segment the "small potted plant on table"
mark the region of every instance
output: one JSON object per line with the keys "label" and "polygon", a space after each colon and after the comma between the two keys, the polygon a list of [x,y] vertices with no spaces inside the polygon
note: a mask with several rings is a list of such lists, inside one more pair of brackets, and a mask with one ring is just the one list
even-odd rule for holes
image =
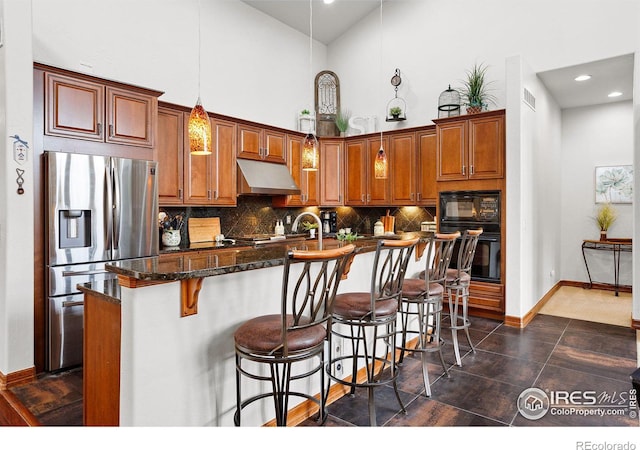
{"label": "small potted plant on table", "polygon": [[604,203],[598,210],[596,215],[595,220],[600,230],[600,240],[603,241],[607,240],[607,231],[617,218],[617,213],[614,207],[609,203]]}

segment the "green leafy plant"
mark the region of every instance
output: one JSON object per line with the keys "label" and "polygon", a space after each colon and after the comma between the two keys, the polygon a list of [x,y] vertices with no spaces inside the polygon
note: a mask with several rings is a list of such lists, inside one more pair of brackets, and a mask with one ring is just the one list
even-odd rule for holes
{"label": "green leafy plant", "polygon": [[305,231],[308,231],[312,229],[316,229],[318,228],[318,224],[314,222],[304,221],[303,221],[301,225]]}
{"label": "green leafy plant", "polygon": [[595,219],[600,231],[607,231],[617,218],[617,212],[613,206],[609,203],[604,203],[598,210]]}
{"label": "green leafy plant", "polygon": [[402,113],[402,109],[401,108],[396,106],[397,107],[394,107],[390,108],[389,113],[392,116],[398,116]]}
{"label": "green leafy plant", "polygon": [[463,87],[458,90],[461,96],[464,100],[464,104],[468,107],[475,108],[480,108],[480,110],[487,108],[489,104],[494,104],[496,99],[490,92],[489,86],[492,82],[487,82],[485,78],[487,67],[486,65],[476,63],[471,70],[467,71],[467,78],[463,82]]}
{"label": "green leafy plant", "polygon": [[357,233],[353,232],[349,233],[343,233],[345,232],[341,233],[337,233],[336,235],[336,239],[340,241],[343,241],[352,242],[357,239],[363,238],[363,236],[359,236]]}
{"label": "green leafy plant", "polygon": [[310,113],[311,112],[307,109],[303,109],[301,112],[301,115],[309,115]]}
{"label": "green leafy plant", "polygon": [[349,121],[351,114],[349,110],[344,110],[340,109],[337,113],[335,120],[336,125],[340,132],[344,133],[348,129],[349,123]]}

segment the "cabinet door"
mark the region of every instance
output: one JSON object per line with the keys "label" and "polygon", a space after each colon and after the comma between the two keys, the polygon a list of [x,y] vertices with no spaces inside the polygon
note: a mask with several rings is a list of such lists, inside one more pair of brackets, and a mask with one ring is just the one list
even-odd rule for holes
{"label": "cabinet door", "polygon": [[416,205],[416,166],[415,133],[407,133],[405,134],[391,135],[389,138],[389,165],[391,204],[401,206]]}
{"label": "cabinet door", "polygon": [[342,141],[321,141],[320,168],[320,206],[343,206],[343,146]]}
{"label": "cabinet door", "polygon": [[156,147],[156,151],[158,164],[158,181],[159,205],[165,205],[182,204],[183,200],[183,174],[184,118],[182,112],[166,108],[158,108],[158,142]]}
{"label": "cabinet door", "polygon": [[462,120],[436,126],[437,138],[437,181],[462,180],[467,179],[466,154],[467,141],[466,132],[466,120]]}
{"label": "cabinet door", "polygon": [[155,130],[153,126],[155,122],[155,112],[157,108],[157,98],[107,86],[106,91],[106,111],[108,122],[108,128],[106,136],[106,142],[147,147],[153,147]]}
{"label": "cabinet door", "polygon": [[505,146],[504,123],[504,116],[490,117],[469,120],[469,141],[468,145],[469,161],[469,179],[485,179],[502,178],[504,175],[504,150]]}
{"label": "cabinet door", "polygon": [[45,96],[45,133],[49,135],[84,139],[103,142],[104,138],[104,106],[105,90],[103,85],[75,79],[61,75],[46,73],[45,78],[46,91]]}
{"label": "cabinet door", "polygon": [[212,138],[214,142],[214,154],[207,158],[212,159],[212,168],[213,172],[212,176],[213,190],[210,203],[223,206],[235,206],[237,203],[237,188],[236,149],[236,138],[237,132],[235,123],[222,120],[214,119],[212,122]]}
{"label": "cabinet door", "polygon": [[359,206],[366,205],[367,183],[367,154],[366,143],[363,139],[356,141],[348,141],[345,150],[345,205],[350,206]]}
{"label": "cabinet door", "polygon": [[285,140],[285,134],[280,132],[269,130],[264,130],[263,139],[262,157],[267,161],[284,164],[286,163]]}
{"label": "cabinet door", "polygon": [[301,191],[302,194],[282,196],[274,196],[272,200],[274,207],[300,206],[304,206],[304,197],[306,194],[306,179],[302,170],[301,162],[302,140],[295,136],[287,136],[286,144],[287,152],[287,165],[291,174],[292,178]]}
{"label": "cabinet door", "polygon": [[437,201],[436,166],[436,134],[434,130],[417,133],[417,155],[418,161],[417,168],[417,206],[435,206]]}
{"label": "cabinet door", "polygon": [[238,126],[238,136],[237,157],[241,158],[261,160],[262,158],[261,143],[261,137],[262,131],[259,127],[255,127],[248,125],[242,124]]}
{"label": "cabinet door", "polygon": [[[375,179],[374,166],[376,156],[381,146],[381,142],[380,137],[367,139],[367,151],[368,155],[367,168],[367,204],[372,205],[389,205],[391,202],[390,196],[391,174],[393,167],[389,165],[389,177],[386,179]],[[390,151],[389,142],[387,137],[382,137],[382,145],[387,154],[387,161],[390,165]]]}
{"label": "cabinet door", "polygon": [[[212,157],[205,155],[191,155],[189,147],[188,136],[188,132],[185,132],[183,137],[184,147],[183,155],[184,161],[184,203],[194,205],[207,205],[212,201],[213,197],[212,187],[213,183]],[[188,115],[184,114],[184,130],[188,130]]]}

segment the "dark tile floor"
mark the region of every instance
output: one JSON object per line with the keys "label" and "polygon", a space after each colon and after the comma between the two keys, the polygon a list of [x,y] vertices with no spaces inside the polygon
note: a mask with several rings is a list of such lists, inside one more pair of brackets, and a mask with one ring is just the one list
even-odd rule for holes
{"label": "dark tile floor", "polygon": [[[455,367],[449,332],[443,332],[445,361],[450,365],[450,377],[446,378],[434,354],[429,366],[432,394],[430,398],[424,396],[419,357],[407,357],[400,368],[398,386],[408,414],[402,414],[392,389],[388,386],[377,389],[375,394],[378,424],[385,427],[462,426],[528,427],[539,426],[559,426],[563,427],[594,426],[638,427],[637,409],[628,407],[623,415],[599,416],[587,415],[584,408],[572,414],[562,415],[548,413],[539,420],[528,420],[518,412],[517,400],[523,390],[533,387],[546,391],[596,391],[599,404],[621,401],[627,406],[631,385],[630,375],[636,368],[636,331],[627,328],[539,314],[525,329],[508,328],[498,321],[473,317],[471,335],[477,351],[473,354],[462,338],[462,367]],[[76,426],[82,424],[82,372],[78,369],[59,374],[46,376],[31,384],[11,389],[45,426]],[[357,390],[354,397],[343,397],[329,406],[329,417],[325,425],[334,427],[369,426],[366,390]],[[302,426],[316,426],[315,422],[308,420]]]}
{"label": "dark tile floor", "polygon": [[[468,347],[463,345],[462,367],[455,366],[449,331],[442,332],[445,339],[444,356],[450,368],[450,378],[445,377],[437,357],[432,353],[429,368],[432,394],[430,398],[425,397],[418,356],[407,357],[399,370],[398,386],[408,414],[402,413],[391,387],[381,387],[375,391],[377,423],[386,427],[415,426],[561,426],[566,427],[589,426],[639,426],[637,407],[613,408],[608,410],[623,411],[624,415],[589,415],[594,408],[561,409],[565,414],[552,413],[553,407],[541,419],[529,420],[519,413],[517,401],[524,389],[535,387],[548,393],[563,391],[595,391],[597,405],[629,404],[630,391],[633,387],[630,376],[637,366],[636,351],[636,331],[628,328],[539,314],[524,330],[505,326],[500,321],[472,317],[471,337],[476,346],[476,354]],[[324,426],[368,426],[367,391],[359,388],[354,397],[345,396],[328,406],[329,418]],[[304,426],[316,426],[313,421],[307,420]]]}

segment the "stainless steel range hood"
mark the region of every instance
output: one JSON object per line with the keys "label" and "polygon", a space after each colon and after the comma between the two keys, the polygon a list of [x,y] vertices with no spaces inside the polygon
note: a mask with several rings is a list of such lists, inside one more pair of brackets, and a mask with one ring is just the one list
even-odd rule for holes
{"label": "stainless steel range hood", "polygon": [[237,159],[238,173],[238,195],[299,195],[301,192],[292,177],[287,166],[280,164],[244,159]]}

